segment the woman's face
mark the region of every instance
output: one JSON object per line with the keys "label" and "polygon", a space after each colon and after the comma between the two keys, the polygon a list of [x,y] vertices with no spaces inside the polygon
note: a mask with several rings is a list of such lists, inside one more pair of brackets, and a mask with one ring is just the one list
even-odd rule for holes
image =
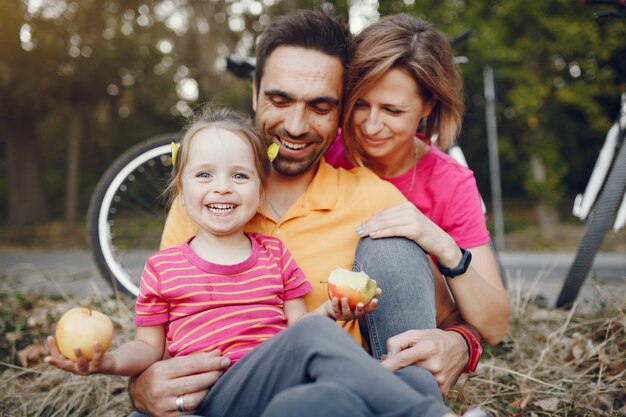
{"label": "woman's face", "polygon": [[372,161],[384,164],[388,160],[398,161],[398,154],[413,158],[413,140],[421,119],[430,113],[431,106],[423,101],[416,83],[409,73],[402,69],[391,69],[356,101],[351,118],[356,138]]}

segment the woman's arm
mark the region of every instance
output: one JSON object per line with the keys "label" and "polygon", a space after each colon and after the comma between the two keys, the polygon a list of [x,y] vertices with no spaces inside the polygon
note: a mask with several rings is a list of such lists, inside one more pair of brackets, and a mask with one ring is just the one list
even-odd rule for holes
{"label": "woman's arm", "polygon": [[[452,278],[446,278],[448,286],[453,295],[462,318],[478,330],[485,342],[494,345],[500,342],[508,330],[508,324],[510,311],[509,300],[499,274],[497,264],[491,247],[487,244],[467,249],[473,255],[469,268],[466,273]],[[457,266],[461,258],[461,253],[455,243],[458,253],[447,260],[437,258],[441,265],[452,267]]]}
{"label": "woman's arm", "polygon": [[[493,254],[488,245],[470,249],[473,257],[468,271],[464,274],[447,280],[461,314],[463,320],[475,327],[487,343],[496,344],[504,337],[508,327],[509,308],[508,297],[502,283]],[[356,229],[360,237],[369,236],[373,239],[394,236],[400,236],[408,238],[416,242],[430,255],[439,261],[445,267],[455,267],[461,258],[461,251],[452,238],[417,209],[410,201],[381,211]],[[438,271],[434,276],[441,277]],[[437,304],[438,313],[441,306]]]}

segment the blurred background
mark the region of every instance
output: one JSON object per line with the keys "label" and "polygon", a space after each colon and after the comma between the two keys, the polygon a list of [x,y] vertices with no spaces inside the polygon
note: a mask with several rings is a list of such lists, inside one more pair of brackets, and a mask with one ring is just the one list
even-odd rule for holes
{"label": "blurred background", "polygon": [[[488,154],[484,76],[486,68],[493,68],[504,230],[507,249],[575,249],[584,225],[571,214],[574,195],[584,190],[606,133],[618,111],[620,91],[626,90],[626,20],[616,19],[599,24],[590,15],[601,7],[588,7],[575,0],[530,1],[508,0],[349,0],[334,2],[284,0],[4,0],[0,1],[0,245],[84,246],[84,220],[90,196],[100,176],[114,159],[132,145],[157,134],[178,131],[194,108],[209,99],[251,113],[251,85],[227,72],[225,57],[232,53],[252,57],[256,38],[274,17],[299,8],[332,7],[354,34],[369,22],[387,14],[404,12],[429,19],[451,38],[469,28],[473,31],[468,40],[455,47],[455,54],[468,58],[459,66],[465,81],[466,116],[459,140],[491,214],[493,210]],[[609,233],[604,249],[626,252],[626,233]]]}

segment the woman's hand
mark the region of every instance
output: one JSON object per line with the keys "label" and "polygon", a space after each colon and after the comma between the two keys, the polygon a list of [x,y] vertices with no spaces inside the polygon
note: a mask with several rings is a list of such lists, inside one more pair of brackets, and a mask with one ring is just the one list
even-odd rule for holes
{"label": "woman's hand", "polygon": [[60,352],[53,336],[48,336],[47,342],[50,353],[43,361],[62,370],[84,376],[99,373],[109,373],[113,366],[111,356],[102,352],[98,342],[93,343],[93,356],[91,360],[86,359],[79,348],[74,348],[73,350],[77,360],[75,362],[64,357]]}
{"label": "woman's hand", "polygon": [[[173,358],[156,362],[136,378],[132,379],[129,388],[133,402],[138,411],[155,417],[189,415],[198,407],[208,392],[209,388],[214,385],[224,371],[230,364],[230,359],[221,356],[220,351],[207,352]],[[182,395],[186,412],[177,412],[176,399]]]}
{"label": "woman's hand", "polygon": [[388,339],[387,344],[388,353],[381,363],[388,370],[393,371],[411,365],[417,365],[430,371],[436,379],[442,394],[446,394],[455,383],[465,367],[469,359],[469,354],[467,344],[463,337],[457,333],[444,331],[439,329],[427,329],[425,330],[410,330]]}
{"label": "woman's hand", "polygon": [[364,223],[357,227],[355,231],[361,237],[379,238],[396,236],[411,239],[421,246],[427,253],[436,257],[454,256],[459,250],[453,239],[420,211],[410,202],[407,202],[385,209],[375,214]]}

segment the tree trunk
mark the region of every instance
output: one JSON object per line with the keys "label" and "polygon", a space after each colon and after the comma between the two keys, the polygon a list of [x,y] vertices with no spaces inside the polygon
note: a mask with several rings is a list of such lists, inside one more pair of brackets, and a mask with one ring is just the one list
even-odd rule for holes
{"label": "tree trunk", "polygon": [[[558,213],[552,205],[540,200],[537,204],[536,209],[537,218],[540,230],[544,233],[551,234],[555,232],[559,222],[559,218]],[[537,154],[532,154],[530,160],[530,164],[533,180],[538,184],[542,184],[546,182],[546,170],[542,160]]]}
{"label": "tree trunk", "polygon": [[21,228],[27,225],[48,220],[49,210],[40,175],[40,169],[41,165],[37,157],[35,127],[32,121],[22,122],[13,120],[13,128],[8,127],[5,144],[5,149],[7,173],[7,225],[12,227]]}
{"label": "tree trunk", "polygon": [[73,230],[77,223],[79,183],[80,167],[80,147],[82,132],[82,122],[80,110],[74,108],[70,111],[69,132],[68,140],[67,161],[65,211],[65,225],[68,230]]}

